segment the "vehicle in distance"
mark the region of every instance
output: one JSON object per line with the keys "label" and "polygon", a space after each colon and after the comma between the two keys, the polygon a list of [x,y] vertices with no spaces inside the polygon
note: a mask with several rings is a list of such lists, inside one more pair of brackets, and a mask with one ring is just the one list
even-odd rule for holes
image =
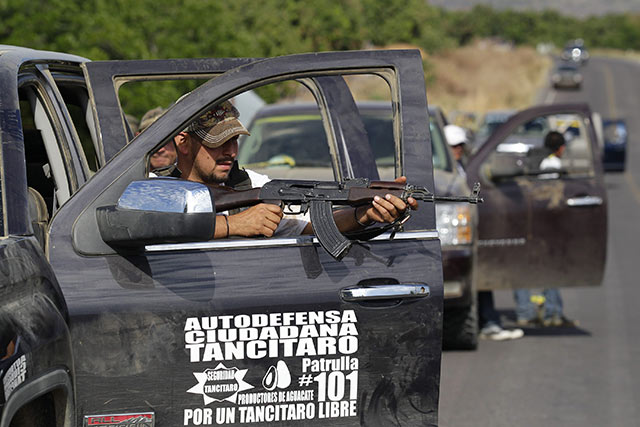
{"label": "vehicle in distance", "polygon": [[566,61],[570,61],[579,65],[586,64],[590,57],[589,51],[585,48],[584,43],[582,39],[577,39],[567,43],[563,49],[561,55],[561,59]]}
{"label": "vehicle in distance", "polygon": [[625,119],[602,119],[603,135],[603,164],[605,171],[625,171],[626,153],[628,142],[628,131]]}
{"label": "vehicle in distance", "polygon": [[[238,162],[250,169],[271,176],[281,176],[293,179],[307,179],[311,176],[323,175],[329,180],[332,176],[331,160],[325,135],[322,129],[321,111],[316,104],[299,102],[265,106],[257,112],[249,127],[250,136],[245,136],[240,140]],[[444,318],[443,347],[447,349],[476,349],[478,336],[477,313],[473,269],[475,264],[477,216],[475,206],[463,204],[437,203],[436,208],[436,225],[441,239],[444,281]],[[391,102],[357,102],[367,137],[374,155],[379,177],[384,180],[392,180],[395,176],[396,155],[393,140],[393,115]],[[443,129],[446,119],[441,109],[429,106],[429,123],[434,171],[435,192],[439,195],[458,195],[470,193],[465,178],[458,173],[448,145],[445,140]],[[295,142],[305,141],[304,145]]]}
{"label": "vehicle in distance", "polygon": [[551,80],[552,86],[556,89],[580,89],[583,82],[583,77],[577,66],[569,62],[565,62],[558,65],[553,72],[551,76]]}
{"label": "vehicle in distance", "polygon": [[[2,45],[0,49],[0,184],[0,382],[0,427],[141,426],[198,426],[224,423],[250,425],[437,425],[441,349],[443,289],[441,255],[433,204],[424,203],[393,237],[389,232],[355,245],[341,262],[328,255],[313,236],[210,239],[215,223],[214,198],[202,184],[170,178],[149,178],[151,156],[204,111],[240,93],[270,84],[302,88],[317,97],[330,154],[331,181],[364,176],[376,168],[373,153],[352,125],[362,120],[341,72],[386,75],[390,95],[403,117],[395,117],[394,150],[403,161],[397,170],[413,184],[433,189],[431,150],[424,137],[429,132],[422,60],[418,51],[327,52],[272,58],[215,58],[94,62],[75,56]],[[183,83],[191,79],[194,87],[150,126],[134,138],[124,118],[130,108],[121,95],[136,85]],[[104,222],[104,210],[120,214]]]}

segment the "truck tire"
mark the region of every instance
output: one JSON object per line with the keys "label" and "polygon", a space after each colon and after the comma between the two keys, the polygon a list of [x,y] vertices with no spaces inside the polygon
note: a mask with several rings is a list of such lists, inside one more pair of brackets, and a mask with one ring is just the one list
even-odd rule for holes
{"label": "truck tire", "polygon": [[478,345],[478,328],[477,297],[473,295],[471,306],[461,307],[449,307],[444,310],[443,319],[443,349],[448,350],[476,350]]}
{"label": "truck tire", "polygon": [[53,427],[57,426],[55,408],[53,399],[50,394],[46,394],[29,403],[20,409],[11,420],[10,427]]}

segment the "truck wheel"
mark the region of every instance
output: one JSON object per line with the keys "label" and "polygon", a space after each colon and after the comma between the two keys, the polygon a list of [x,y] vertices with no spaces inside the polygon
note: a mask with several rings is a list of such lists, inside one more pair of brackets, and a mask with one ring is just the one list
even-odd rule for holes
{"label": "truck wheel", "polygon": [[443,349],[448,350],[473,350],[477,349],[478,343],[478,330],[477,301],[474,294],[471,305],[467,307],[452,307],[444,309],[443,320]]}
{"label": "truck wheel", "polygon": [[17,412],[11,421],[10,427],[50,427],[48,426],[54,427],[56,425],[56,416],[54,402],[51,395],[47,394],[29,403],[20,409]]}

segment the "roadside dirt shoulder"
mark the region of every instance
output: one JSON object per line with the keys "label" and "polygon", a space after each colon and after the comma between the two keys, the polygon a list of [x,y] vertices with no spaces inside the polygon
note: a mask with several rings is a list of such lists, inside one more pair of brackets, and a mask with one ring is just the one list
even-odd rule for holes
{"label": "roadside dirt shoulder", "polygon": [[541,54],[531,47],[515,47],[509,44],[486,41],[478,41],[471,45],[426,57],[431,69],[426,72],[433,77],[427,79],[427,92],[430,104],[440,106],[447,113],[458,111],[472,112],[479,116],[490,110],[522,109],[530,106],[534,101],[539,90],[547,84],[548,75],[553,62],[550,56]]}

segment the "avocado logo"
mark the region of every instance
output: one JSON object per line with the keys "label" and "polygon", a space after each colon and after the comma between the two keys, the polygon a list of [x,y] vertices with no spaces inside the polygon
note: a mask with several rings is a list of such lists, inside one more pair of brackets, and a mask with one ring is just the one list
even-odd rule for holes
{"label": "avocado logo", "polygon": [[291,375],[287,365],[284,361],[278,361],[276,366],[271,365],[267,372],[263,378],[262,383],[263,387],[268,391],[272,391],[277,388],[284,389],[288,387],[291,383]]}

